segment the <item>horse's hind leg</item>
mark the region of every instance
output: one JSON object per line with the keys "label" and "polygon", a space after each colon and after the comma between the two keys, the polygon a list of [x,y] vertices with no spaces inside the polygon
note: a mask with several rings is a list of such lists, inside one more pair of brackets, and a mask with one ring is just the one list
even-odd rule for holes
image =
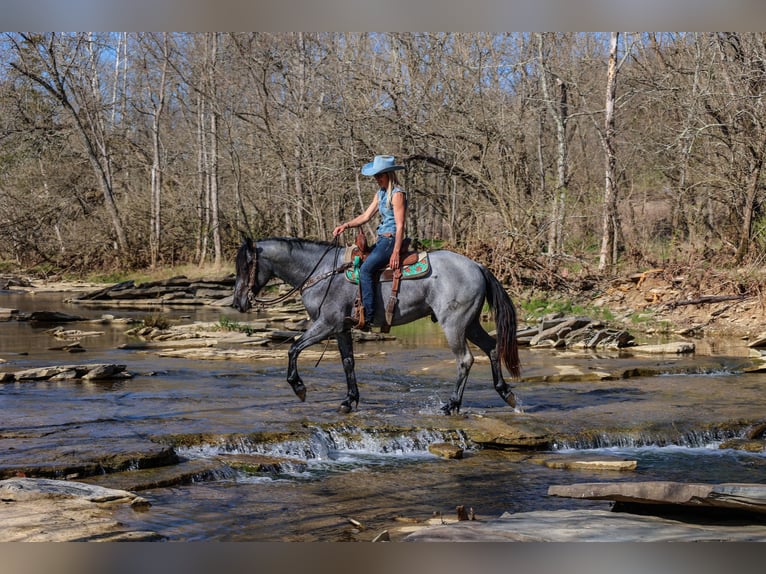
{"label": "horse's hind leg", "polygon": [[346,398],[341,404],[339,408],[340,412],[347,413],[351,412],[354,404],[358,407],[359,395],[355,372],[355,363],[353,351],[353,341],[350,331],[343,331],[336,334],[336,337],[346,379],[348,389]]}
{"label": "horse's hind leg", "polygon": [[502,370],[497,352],[497,347],[495,338],[488,334],[480,324],[477,319],[469,327],[466,332],[468,339],[484,351],[488,356],[490,360],[494,388],[505,402],[512,407],[516,407],[516,401],[515,396],[511,388],[503,378]]}
{"label": "horse's hind leg", "polygon": [[446,414],[458,413],[462,403],[462,399],[469,373],[474,361],[474,358],[468,347],[464,336],[451,335],[448,329],[445,327],[445,333],[449,345],[456,359],[458,374],[454,389],[448,403],[442,407],[442,411]]}

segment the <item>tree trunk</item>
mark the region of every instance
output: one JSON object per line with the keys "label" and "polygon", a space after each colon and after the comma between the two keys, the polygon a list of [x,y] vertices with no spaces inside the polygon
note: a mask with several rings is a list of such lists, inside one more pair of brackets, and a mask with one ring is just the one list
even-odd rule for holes
{"label": "tree trunk", "polygon": [[764,153],[766,152],[766,132],[761,137],[756,158],[754,157],[746,193],[742,224],[740,231],[740,236],[735,258],[736,264],[741,264],[749,250],[752,232],[752,224],[755,211],[756,199],[758,193],[763,164]]}
{"label": "tree trunk", "polygon": [[158,264],[162,246],[162,204],[161,199],[163,180],[162,154],[160,132],[161,119],[165,105],[166,82],[167,70],[169,58],[167,33],[163,33],[162,55],[163,59],[160,77],[160,82],[157,88],[157,97],[152,116],[152,132],[151,136],[152,146],[152,163],[150,179],[151,189],[150,242],[150,262],[153,269]]}
{"label": "tree trunk", "polygon": [[616,240],[618,224],[617,205],[616,172],[615,129],[615,120],[614,115],[615,107],[617,74],[618,70],[617,61],[618,32],[612,32],[610,38],[610,47],[607,78],[605,113],[605,131],[602,139],[605,155],[605,184],[602,226],[602,232],[600,256],[598,269],[601,273],[616,262]]}
{"label": "tree trunk", "polygon": [[556,77],[556,84],[559,88],[558,99],[554,102],[548,82],[548,76],[552,75],[548,69],[545,57],[544,40],[542,33],[538,37],[538,54],[541,69],[540,82],[544,100],[556,127],[557,154],[556,158],[557,172],[557,181],[550,200],[550,210],[547,253],[551,256],[561,252],[563,245],[563,225],[569,176],[568,171],[568,141],[567,126],[569,113],[568,108],[568,88],[566,82],[560,78]]}

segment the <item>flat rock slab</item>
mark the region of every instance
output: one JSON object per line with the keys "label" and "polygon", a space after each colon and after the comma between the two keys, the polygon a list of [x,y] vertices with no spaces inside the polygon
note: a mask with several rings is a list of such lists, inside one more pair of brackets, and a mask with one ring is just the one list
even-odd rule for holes
{"label": "flat rock slab", "polygon": [[462,459],[464,452],[461,447],[448,443],[441,442],[437,443],[428,444],[428,452],[446,459]]}
{"label": "flat rock slab", "polygon": [[513,413],[509,415],[488,417],[478,416],[471,416],[463,421],[463,430],[471,441],[487,446],[496,448],[523,449],[541,449],[550,447],[551,437],[551,432],[533,417],[517,413]]}
{"label": "flat rock slab", "polygon": [[145,511],[148,507],[148,503],[133,493],[74,482],[57,480],[21,478],[0,481],[0,542],[65,541],[146,541],[163,539],[157,533],[145,531],[131,531],[114,518],[114,511],[127,504]]}
{"label": "flat rock slab", "polygon": [[440,526],[426,526],[404,537],[402,541],[415,542],[670,542],[695,542],[712,541],[766,542],[766,525],[706,524],[692,524],[651,516],[625,514],[603,510],[559,510],[555,511],[539,511],[504,515],[498,519],[486,521],[466,521]]}
{"label": "flat rock slab", "polygon": [[44,478],[60,477],[77,478],[104,473],[117,472],[132,468],[145,468],[172,465],[179,461],[174,448],[137,437],[101,437],[95,440],[84,432],[78,435],[76,429],[71,432],[62,429],[58,433],[46,434],[47,429],[41,429],[42,437],[9,435],[0,437],[0,452],[4,453],[0,461],[0,478],[10,478],[16,476]]}
{"label": "flat rock slab", "polygon": [[36,368],[13,372],[0,373],[0,381],[5,382],[24,381],[61,380],[73,380],[77,379],[88,380],[130,379],[133,375],[126,371],[126,365],[106,364],[86,364],[84,365],[61,365]]}
{"label": "flat rock slab", "polygon": [[673,343],[650,345],[638,345],[630,347],[627,351],[633,354],[690,354],[695,352],[695,344],[692,342],[673,342]]}
{"label": "flat rock slab", "polygon": [[525,382],[561,382],[592,381],[611,380],[616,377],[611,373],[594,369],[585,369],[572,365],[551,365],[556,372],[555,373],[543,375],[535,377],[524,377]]}
{"label": "flat rock slab", "polygon": [[77,315],[73,315],[61,312],[51,311],[34,311],[29,316],[29,321],[37,323],[62,323],[71,322],[86,321],[85,317]]}
{"label": "flat rock slab", "polygon": [[549,486],[548,496],[598,500],[607,500],[648,505],[674,505],[700,507],[710,507],[761,513],[766,513],[766,485],[756,484],[738,484],[732,483],[712,484],[683,483],[668,481],[650,481],[644,482],[594,483]]}
{"label": "flat rock slab", "polygon": [[126,471],[95,475],[80,479],[87,485],[100,486],[110,489],[117,489],[135,491],[169,487],[192,483],[197,480],[211,480],[222,466],[214,461],[204,460],[194,460],[171,465],[167,465],[153,468]]}
{"label": "flat rock slab", "polygon": [[549,468],[556,469],[575,470],[598,471],[631,471],[637,469],[637,461],[620,457],[613,457],[601,455],[592,455],[585,453],[577,453],[579,454],[548,456],[539,458],[540,463]]}

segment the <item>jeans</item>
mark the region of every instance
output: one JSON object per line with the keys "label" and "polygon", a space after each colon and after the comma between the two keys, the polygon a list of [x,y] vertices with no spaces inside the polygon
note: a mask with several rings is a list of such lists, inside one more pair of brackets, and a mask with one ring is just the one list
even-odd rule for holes
{"label": "jeans", "polygon": [[373,322],[375,311],[375,277],[378,271],[386,268],[392,255],[395,243],[395,237],[378,236],[377,241],[371,252],[360,268],[359,272],[363,306],[364,306],[365,321],[369,323]]}

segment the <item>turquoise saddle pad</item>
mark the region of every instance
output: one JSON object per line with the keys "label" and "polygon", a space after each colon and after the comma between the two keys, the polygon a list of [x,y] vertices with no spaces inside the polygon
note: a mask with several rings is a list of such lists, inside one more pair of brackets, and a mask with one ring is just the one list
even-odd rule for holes
{"label": "turquoise saddle pad", "polygon": [[[402,267],[402,280],[418,278],[427,274],[430,270],[430,264],[427,252],[419,252],[418,261]],[[358,285],[359,264],[356,264],[344,272],[347,280]],[[380,281],[391,281],[393,277],[393,272],[389,267],[381,273]]]}

